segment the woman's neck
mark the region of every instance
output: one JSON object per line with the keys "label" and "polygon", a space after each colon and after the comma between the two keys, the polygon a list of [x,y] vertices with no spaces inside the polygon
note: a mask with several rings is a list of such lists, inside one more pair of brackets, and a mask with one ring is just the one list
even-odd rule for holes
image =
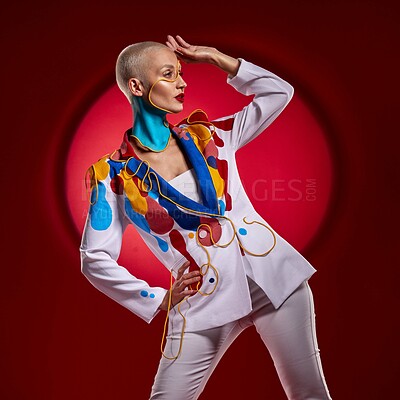
{"label": "woman's neck", "polygon": [[166,117],[167,112],[163,111],[152,106],[145,102],[142,97],[135,96],[132,101],[132,105],[134,122],[131,135],[137,139],[139,144],[148,150],[158,152],[165,150],[169,142],[171,134]]}

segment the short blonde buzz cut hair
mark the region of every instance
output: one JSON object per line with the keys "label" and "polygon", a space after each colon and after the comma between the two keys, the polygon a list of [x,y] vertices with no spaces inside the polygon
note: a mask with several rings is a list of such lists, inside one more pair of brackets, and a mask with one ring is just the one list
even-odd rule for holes
{"label": "short blonde buzz cut hair", "polygon": [[126,47],[118,56],[116,64],[116,77],[117,83],[120,89],[125,95],[130,103],[132,102],[132,94],[129,89],[128,84],[129,79],[136,78],[141,81],[146,88],[148,84],[146,77],[146,71],[149,67],[151,61],[148,56],[153,50],[169,48],[167,46],[161,43],[150,41],[146,41],[133,44]]}

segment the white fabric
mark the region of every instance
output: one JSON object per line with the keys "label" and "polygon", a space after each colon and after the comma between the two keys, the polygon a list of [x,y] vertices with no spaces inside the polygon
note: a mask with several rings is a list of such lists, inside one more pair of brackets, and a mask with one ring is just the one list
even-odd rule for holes
{"label": "white fabric", "polygon": [[177,176],[168,182],[171,185],[181,193],[195,201],[199,203],[202,203],[198,185],[196,178],[195,173],[193,168],[188,170]]}
{"label": "white fabric", "polygon": [[[195,400],[200,396],[208,380],[224,353],[243,330],[254,325],[270,353],[280,380],[288,399],[295,400],[320,400],[331,399],[325,380],[322,368],[315,330],[315,316],[312,292],[307,281],[303,282],[279,309],[275,309],[266,295],[258,285],[248,277],[253,308],[249,315],[220,327],[185,334],[183,344],[182,353],[178,359],[171,361],[162,357],[152,390],[150,400]],[[172,334],[167,337],[165,351],[167,356],[174,356],[178,351],[180,339],[180,334]]]}

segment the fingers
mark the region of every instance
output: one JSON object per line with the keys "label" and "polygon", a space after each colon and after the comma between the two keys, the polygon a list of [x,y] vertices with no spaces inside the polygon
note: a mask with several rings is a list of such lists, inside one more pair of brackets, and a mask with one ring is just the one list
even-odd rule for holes
{"label": "fingers", "polygon": [[189,44],[184,40],[183,39],[181,36],[177,35],[176,38],[179,43],[182,47],[186,47],[187,48],[191,46],[190,44]]}
{"label": "fingers", "polygon": [[167,34],[167,39],[166,44],[171,50],[175,52],[179,59],[185,62],[190,62],[190,60],[193,55],[191,49],[191,45],[184,41],[180,36],[176,36],[176,40],[173,36]]}
{"label": "fingers", "polygon": [[185,291],[187,287],[200,281],[201,277],[200,279],[199,272],[195,270],[196,276],[193,276],[194,273],[184,275],[185,279],[181,280],[182,281],[178,284],[177,289],[179,290],[179,294],[181,294]]}
{"label": "fingers", "polygon": [[166,45],[173,51],[175,51],[175,49],[173,45],[168,41],[166,41]]}
{"label": "fingers", "polygon": [[172,302],[172,306],[174,306],[182,301],[185,297],[190,296],[195,294],[199,291],[192,289],[191,285],[196,284],[201,281],[201,274],[200,270],[193,271],[185,273],[185,272],[190,265],[190,261],[185,261],[182,265],[178,270],[177,276],[175,281],[171,289]]}
{"label": "fingers", "polygon": [[176,296],[176,300],[173,304],[174,307],[176,304],[181,302],[185,297],[190,296],[191,296],[197,293],[197,290],[186,290],[180,294]]}
{"label": "fingers", "polygon": [[[197,290],[192,290],[190,285],[198,283],[201,279],[201,274],[199,270],[193,271],[185,274],[175,281],[172,290],[172,295],[175,300],[180,300],[187,296],[197,293]],[[173,303],[177,303],[174,300]],[[187,288],[190,287],[190,289]]]}
{"label": "fingers", "polygon": [[168,41],[166,43],[169,47],[175,51],[179,46],[179,45],[173,36],[169,35],[167,35],[167,37]]}
{"label": "fingers", "polygon": [[185,274],[180,277],[180,278],[176,280],[176,286],[180,291],[184,290],[187,286],[193,283],[197,282],[201,279],[199,270],[195,271],[193,271]]}
{"label": "fingers", "polygon": [[178,269],[177,277],[176,280],[179,280],[182,276],[183,275],[185,270],[189,267],[190,263],[191,262],[187,261]]}
{"label": "fingers", "polygon": [[178,58],[182,59],[182,54],[178,49],[179,46],[175,39],[170,35],[168,35],[168,41],[167,39],[166,44],[178,57]]}
{"label": "fingers", "polygon": [[[175,288],[175,290],[172,295],[173,298],[172,303],[174,306],[178,303],[182,301],[185,297],[190,296],[191,296],[197,293],[198,291],[194,289],[186,289],[186,285],[183,284],[182,287],[179,287]],[[189,281],[194,281],[190,283],[194,283],[197,282],[196,278],[193,279]]]}

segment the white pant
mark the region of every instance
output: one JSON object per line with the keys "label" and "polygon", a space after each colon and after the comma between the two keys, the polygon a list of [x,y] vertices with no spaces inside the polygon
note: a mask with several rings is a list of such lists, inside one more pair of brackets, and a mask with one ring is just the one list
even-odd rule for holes
{"label": "white pant", "polygon": [[[176,360],[172,361],[162,357],[151,393],[151,400],[159,399],[168,400],[193,400],[198,398],[219,361],[228,348],[243,330],[253,324],[271,354],[277,372],[288,399],[297,400],[314,400],[331,399],[324,377],[317,342],[315,328],[315,313],[312,293],[307,281],[303,282],[299,288],[276,310],[268,298],[255,282],[248,278],[253,306],[252,312],[247,316],[220,327],[194,332],[185,333],[181,355]],[[178,350],[180,341],[180,335],[174,336],[168,335],[165,348],[166,353],[176,354]]]}

